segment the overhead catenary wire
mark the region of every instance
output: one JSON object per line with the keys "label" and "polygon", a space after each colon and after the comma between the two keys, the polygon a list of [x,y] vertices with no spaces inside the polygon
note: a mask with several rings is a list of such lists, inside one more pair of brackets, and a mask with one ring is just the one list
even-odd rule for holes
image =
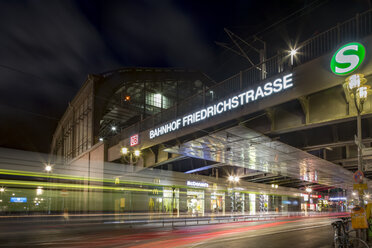
{"label": "overhead catenary wire", "polygon": [[[316,0],[305,6],[278,20],[257,32],[246,37],[245,40],[249,40],[253,38],[254,40],[258,40],[262,42],[262,40],[258,38],[258,35],[268,31],[269,30],[281,24],[286,21],[292,17],[296,16],[297,14],[306,10],[307,12],[308,13],[330,1],[328,0]],[[225,53],[231,51],[238,55],[246,58],[247,57],[243,55],[245,54],[241,54],[230,47],[226,43],[218,42],[214,42],[218,45],[225,48],[226,49],[222,52]],[[220,68],[227,64],[227,61],[224,61],[224,65],[219,66],[218,70],[217,70],[210,72],[211,75],[215,75],[216,73],[220,71]],[[241,42],[245,43],[247,46],[251,47],[251,45],[246,41],[238,36],[240,38]],[[299,15],[295,18],[293,18],[293,20],[304,15],[305,13],[301,14],[303,15]],[[252,65],[252,61],[249,59],[250,64]],[[230,27],[233,28],[238,28],[236,27]]]}

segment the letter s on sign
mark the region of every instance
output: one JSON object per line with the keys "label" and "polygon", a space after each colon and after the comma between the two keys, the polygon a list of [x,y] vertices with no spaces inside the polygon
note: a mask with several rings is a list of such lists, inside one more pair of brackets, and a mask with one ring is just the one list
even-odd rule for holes
{"label": "letter s on sign", "polygon": [[359,43],[355,42],[353,42],[345,45],[338,49],[336,52],[332,57],[330,66],[333,73],[337,75],[346,75],[351,73],[357,69],[363,61],[365,57],[365,49],[363,45]]}

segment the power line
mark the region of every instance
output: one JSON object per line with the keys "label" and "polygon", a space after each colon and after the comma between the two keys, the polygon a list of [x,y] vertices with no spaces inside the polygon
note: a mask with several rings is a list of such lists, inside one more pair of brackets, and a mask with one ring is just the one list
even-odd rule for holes
{"label": "power line", "polygon": [[0,103],[0,107],[1,106],[19,111],[33,115],[41,117],[55,121],[59,122],[59,119],[54,117],[38,113],[26,110],[16,107],[7,105],[3,103]]}
{"label": "power line", "polygon": [[[305,6],[297,10],[283,18],[275,22],[262,30],[259,31],[254,34],[253,36],[257,36],[257,35],[262,33],[266,31],[271,28],[276,26],[292,17],[301,12],[304,10],[310,11],[310,12],[319,7],[323,5],[329,1],[329,0],[324,1],[322,0],[318,0],[314,1],[308,5]],[[317,3],[320,2],[318,5],[312,6],[313,5]],[[298,17],[302,16],[303,15],[299,15]]]}
{"label": "power line", "polygon": [[49,82],[49,80],[47,80],[36,75],[31,73],[20,70],[3,64],[0,64],[0,67],[4,68],[8,70],[9,70],[23,74],[30,76],[31,76],[38,79],[42,81]]}
{"label": "power line", "polygon": [[[274,27],[289,19],[299,13],[303,11],[303,10],[307,10],[307,12],[310,12],[319,7],[327,3],[330,0],[324,0],[326,1],[321,0],[317,0],[310,3],[310,4],[303,7],[286,16],[279,20],[271,24],[265,28],[259,31],[254,34],[247,37],[246,39],[254,38],[254,37],[259,35]],[[212,70],[212,74],[213,74],[217,73],[214,71],[220,71],[218,70]],[[224,64],[227,64],[226,60],[223,64],[218,67],[220,67],[224,66]],[[224,50],[223,53],[225,53],[229,50]],[[303,14],[301,15],[297,16],[299,17],[305,15]]]}

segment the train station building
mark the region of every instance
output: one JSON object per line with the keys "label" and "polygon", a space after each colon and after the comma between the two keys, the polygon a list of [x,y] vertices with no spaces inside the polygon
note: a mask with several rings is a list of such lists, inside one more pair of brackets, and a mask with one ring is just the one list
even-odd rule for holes
{"label": "train station building", "polygon": [[[90,76],[72,101],[59,123],[54,135],[51,151],[54,157],[53,163],[80,167],[83,177],[128,180],[128,170],[120,167],[131,168],[131,173],[147,175],[150,171],[167,171],[167,176],[146,177],[154,188],[158,183],[161,196],[154,197],[148,196],[142,206],[165,209],[167,198],[179,198],[178,206],[172,199],[172,209],[202,214],[217,211],[261,211],[318,210],[320,201],[331,201],[332,195],[352,200],[353,174],[358,168],[358,148],[356,144],[357,124],[356,118],[358,111],[362,109],[362,147],[366,152],[372,145],[372,97],[368,97],[372,74],[372,15],[369,11],[316,35],[292,48],[285,48],[274,56],[266,58],[260,63],[237,73],[219,83],[200,72],[185,69],[165,68],[123,68],[115,71]],[[365,152],[362,157],[366,183],[370,186],[372,154]],[[351,84],[358,84],[358,90],[352,94]],[[173,175],[179,179],[170,179]]]}

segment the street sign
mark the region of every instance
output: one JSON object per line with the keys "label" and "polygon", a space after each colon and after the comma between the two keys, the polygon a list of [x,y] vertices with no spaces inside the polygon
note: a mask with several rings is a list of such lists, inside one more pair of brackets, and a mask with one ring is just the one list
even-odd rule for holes
{"label": "street sign", "polygon": [[353,184],[353,189],[356,190],[360,190],[358,191],[362,190],[366,190],[368,189],[368,185],[364,183],[365,184],[356,183],[358,184]]}
{"label": "street sign", "polygon": [[352,228],[355,229],[366,229],[368,228],[368,224],[366,216],[366,212],[364,208],[358,207],[356,207],[352,209],[351,216]]}
{"label": "street sign", "polygon": [[364,175],[362,171],[358,170],[354,173],[353,178],[355,179],[353,180],[357,183],[359,183],[363,182]]}
{"label": "street sign", "polygon": [[364,165],[366,173],[367,172],[368,172],[372,171],[372,162],[365,162]]}
{"label": "street sign", "polygon": [[371,156],[372,154],[372,147],[367,147],[369,148],[363,148],[362,151],[363,156]]}

